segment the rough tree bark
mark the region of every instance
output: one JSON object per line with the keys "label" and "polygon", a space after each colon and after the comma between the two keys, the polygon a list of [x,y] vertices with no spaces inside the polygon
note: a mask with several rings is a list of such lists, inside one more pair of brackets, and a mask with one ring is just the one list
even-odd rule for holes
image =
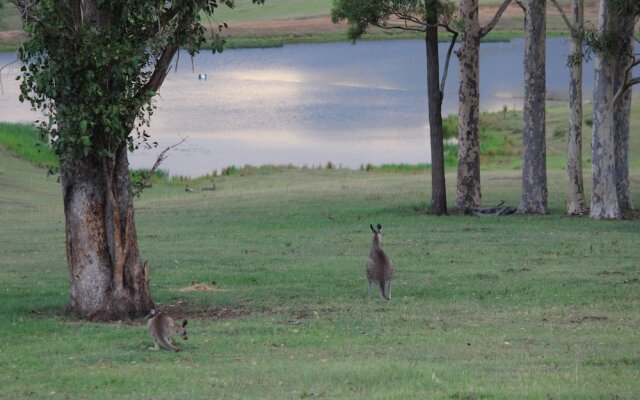
{"label": "rough tree bark", "polygon": [[583,69],[583,34],[582,30],[584,22],[583,0],[573,0],[571,4],[572,20],[568,19],[557,0],[551,0],[560,13],[571,33],[570,52],[571,57],[570,68],[569,103],[570,110],[569,119],[569,130],[567,152],[567,175],[568,179],[567,202],[567,214],[584,214],[587,210],[584,195],[584,190],[582,164],[582,121],[583,109],[582,104],[583,98],[582,91]]}
{"label": "rough tree bark", "polygon": [[[633,205],[631,200],[629,176],[629,147],[630,119],[632,96],[632,92],[630,88],[623,91],[614,103],[614,133],[615,165],[615,178],[618,201],[621,212],[633,210]],[[623,55],[617,58],[615,69],[614,88],[614,93],[621,89],[622,84],[628,68],[634,60],[633,55],[634,51],[632,38],[634,31],[636,17],[627,15],[619,15],[616,19],[615,28],[620,34],[620,39],[622,43]]]}
{"label": "rough tree bark", "polygon": [[[430,142],[432,150],[432,169],[432,213],[439,216],[447,214],[445,175],[443,140],[442,117],[441,111],[442,105],[442,93],[440,90],[440,84],[438,40],[438,15],[434,11],[427,14],[427,24],[425,36],[426,47],[427,69],[428,108],[430,131]],[[437,6],[437,1],[433,0],[425,0],[427,8],[427,10],[435,10]]]}
{"label": "rough tree bark", "polygon": [[[596,51],[594,88],[593,95],[593,126],[592,149],[592,185],[591,206],[590,217],[597,219],[616,219],[622,217],[617,197],[617,192],[615,180],[616,175],[614,150],[615,146],[613,134],[614,123],[613,112],[614,106],[613,95],[614,97],[613,86],[616,61],[604,51]],[[608,1],[601,1],[599,13],[598,29],[600,33],[610,32],[612,15]]]}
{"label": "rough tree bark", "polygon": [[545,75],[545,53],[546,35],[545,0],[529,0],[525,10],[525,47],[524,70],[525,86],[523,139],[524,151],[521,200],[517,213],[544,214],[548,213],[547,200],[546,158],[545,129],[545,98],[546,94]]}
{"label": "rough tree bark", "polygon": [[460,0],[459,6],[460,14],[463,25],[460,48],[458,52],[460,71],[459,96],[459,124],[458,147],[457,192],[455,206],[462,209],[469,207],[479,207],[481,203],[480,157],[479,112],[479,58],[480,40],[493,29],[500,17],[512,0],[505,0],[499,8],[491,22],[484,27],[480,27],[478,15],[478,0]]}
{"label": "rough tree bark", "polygon": [[66,224],[67,257],[70,277],[71,295],[69,311],[93,320],[105,320],[124,319],[146,314],[153,306],[148,284],[148,265],[141,262],[137,242],[126,146],[121,147],[112,161],[90,155],[81,159],[61,159],[61,176]]}
{"label": "rough tree bark", "polygon": [[583,61],[583,35],[581,31],[584,21],[583,0],[572,0],[572,23],[570,53],[574,59],[570,69],[570,82],[569,99],[570,105],[569,132],[567,154],[568,189],[567,210],[568,214],[581,214],[587,211],[584,195],[584,188],[582,164],[582,119],[583,111],[582,107],[583,97],[582,93]]}

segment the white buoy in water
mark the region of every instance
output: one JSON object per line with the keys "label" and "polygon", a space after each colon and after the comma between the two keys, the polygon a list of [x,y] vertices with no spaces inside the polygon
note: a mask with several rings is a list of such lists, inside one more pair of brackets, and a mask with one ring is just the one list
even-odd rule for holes
{"label": "white buoy in water", "polygon": [[199,80],[203,81],[207,80],[207,75],[203,73],[200,73],[199,76]]}

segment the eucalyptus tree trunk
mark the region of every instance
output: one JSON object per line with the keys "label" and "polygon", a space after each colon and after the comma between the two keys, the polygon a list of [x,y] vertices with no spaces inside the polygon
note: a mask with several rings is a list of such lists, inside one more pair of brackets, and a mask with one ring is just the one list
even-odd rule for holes
{"label": "eucalyptus tree trunk", "polygon": [[[613,102],[614,92],[614,78],[616,66],[616,61],[604,51],[596,51],[593,99],[593,126],[592,149],[592,192],[590,217],[597,219],[605,218],[610,219],[621,218],[621,213],[617,197],[614,131],[614,106]],[[607,0],[603,0],[600,4],[598,29],[601,34],[610,31],[612,22],[612,14]]]}
{"label": "eucalyptus tree trunk", "polygon": [[547,201],[546,156],[545,131],[545,99],[546,91],[545,78],[546,4],[546,0],[528,0],[525,12],[525,47],[524,70],[525,86],[523,139],[524,153],[522,179],[522,192],[518,213],[544,214],[548,212]]}
{"label": "eucalyptus tree trunk", "polygon": [[572,59],[570,70],[569,104],[570,108],[567,156],[568,191],[567,204],[567,214],[581,214],[587,211],[584,195],[582,160],[583,137],[582,133],[583,97],[582,93],[583,71],[583,35],[581,31],[584,21],[583,0],[572,0],[572,21],[570,26],[571,34],[570,52]]}
{"label": "eucalyptus tree trunk", "polygon": [[66,225],[66,244],[71,290],[69,311],[93,320],[107,320],[124,319],[146,314],[153,306],[148,284],[147,263],[141,263],[137,242],[126,146],[121,146],[113,160],[89,155],[80,159],[61,159],[61,177]]}
{"label": "eucalyptus tree trunk", "polygon": [[455,205],[457,208],[476,207],[481,206],[480,157],[479,112],[479,67],[480,27],[478,15],[478,0],[460,0],[460,16],[464,27],[461,36],[460,48],[458,52],[460,71],[459,96],[459,124],[458,147],[457,192]]}
{"label": "eucalyptus tree trunk", "polygon": [[476,207],[481,206],[480,151],[479,94],[479,74],[480,44],[481,38],[490,32],[512,0],[505,0],[499,8],[492,20],[484,28],[479,25],[478,0],[460,0],[459,9],[463,26],[460,47],[458,53],[460,70],[459,97],[459,124],[458,147],[457,192],[455,204],[457,208]]}
{"label": "eucalyptus tree trunk", "polygon": [[442,104],[442,94],[440,90],[440,84],[438,38],[438,34],[437,27],[438,17],[436,12],[433,11],[437,9],[437,1],[433,0],[425,0],[427,9],[432,11],[427,15],[427,24],[425,37],[426,47],[427,69],[428,111],[429,116],[432,172],[432,213],[439,216],[447,214],[444,157],[443,139],[442,116],[441,112]]}
{"label": "eucalyptus tree trunk", "polygon": [[[632,89],[626,89],[614,104],[614,131],[615,163],[615,178],[618,201],[621,212],[632,210],[633,206],[631,199],[629,176],[629,145],[630,119],[632,96]],[[614,93],[620,90],[628,66],[632,63],[633,57],[633,43],[632,39],[634,31],[634,27],[635,17],[624,15],[616,18],[617,22],[614,27],[619,31],[620,40],[622,41],[623,55],[617,58],[615,69]]]}
{"label": "eucalyptus tree trunk", "polygon": [[91,320],[117,320],[145,315],[153,306],[149,286],[147,263],[141,263],[134,219],[133,195],[127,155],[128,147],[134,140],[132,130],[148,122],[154,108],[149,104],[165,79],[174,56],[180,46],[199,47],[204,41],[204,29],[199,22],[199,12],[212,13],[207,2],[162,2],[155,5],[142,2],[107,2],[99,0],[37,1],[10,0],[19,9],[29,35],[19,54],[24,64],[20,94],[35,108],[42,110],[48,119],[46,126],[54,126],[52,146],[60,158],[60,169],[66,227],[66,249],[71,292],[69,311]]}

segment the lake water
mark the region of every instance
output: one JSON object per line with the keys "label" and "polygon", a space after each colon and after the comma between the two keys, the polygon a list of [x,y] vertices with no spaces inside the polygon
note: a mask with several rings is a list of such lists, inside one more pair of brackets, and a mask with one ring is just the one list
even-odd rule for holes
{"label": "lake water", "polygon": [[[229,50],[221,54],[202,53],[192,60],[185,52],[181,54],[177,70],[169,74],[156,101],[158,108],[152,119],[149,133],[160,146],[155,149],[138,151],[130,156],[133,168],[151,167],[161,149],[186,137],[187,141],[172,152],[162,167],[172,174],[198,176],[232,165],[290,164],[314,166],[330,162],[353,169],[366,164],[430,162],[427,115],[425,46],[423,40],[398,41],[289,45],[282,48]],[[486,43],[481,46],[481,110],[521,108],[523,91],[523,40],[518,39],[507,43]],[[38,118],[37,114],[18,102],[18,87],[15,79],[20,67],[14,64],[2,69],[2,91],[0,95],[0,121],[25,122]],[[565,38],[551,38],[547,46],[547,86],[550,96],[566,96],[569,81],[566,61],[568,42]],[[445,92],[444,114],[457,113],[458,59],[452,56]],[[585,99],[591,91],[593,76],[592,64],[585,67]],[[0,53],[0,68],[16,58],[13,53]],[[441,54],[445,54],[447,45],[441,44]],[[207,80],[199,80],[199,74],[206,74]]]}

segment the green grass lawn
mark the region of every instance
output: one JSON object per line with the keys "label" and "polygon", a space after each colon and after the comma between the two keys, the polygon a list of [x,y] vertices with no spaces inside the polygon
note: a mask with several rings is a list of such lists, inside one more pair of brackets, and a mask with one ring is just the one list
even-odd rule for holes
{"label": "green grass lawn", "polygon": [[[136,201],[136,220],[142,258],[150,260],[151,289],[158,306],[188,320],[189,337],[180,353],[147,351],[153,344],[141,320],[108,324],[83,322],[63,313],[69,297],[61,193],[56,178],[0,149],[0,399],[213,399],[337,399],[636,399],[640,390],[640,265],[638,261],[639,220],[602,221],[564,216],[565,174],[561,169],[549,169],[549,216],[471,217],[456,213],[448,217],[431,217],[427,212],[430,185],[428,173],[388,173],[336,170],[265,169],[216,178],[216,191],[199,191],[211,183],[208,178],[188,182],[197,191],[185,193],[183,181],[159,180]],[[364,270],[371,239],[369,223],[383,224],[384,246],[397,265],[391,302],[368,298]],[[520,170],[491,168],[483,173],[484,204],[519,204]],[[640,204],[640,169],[631,170],[635,204]],[[450,203],[454,198],[455,170],[447,174]],[[189,291],[197,282],[212,289],[207,291]]]}

